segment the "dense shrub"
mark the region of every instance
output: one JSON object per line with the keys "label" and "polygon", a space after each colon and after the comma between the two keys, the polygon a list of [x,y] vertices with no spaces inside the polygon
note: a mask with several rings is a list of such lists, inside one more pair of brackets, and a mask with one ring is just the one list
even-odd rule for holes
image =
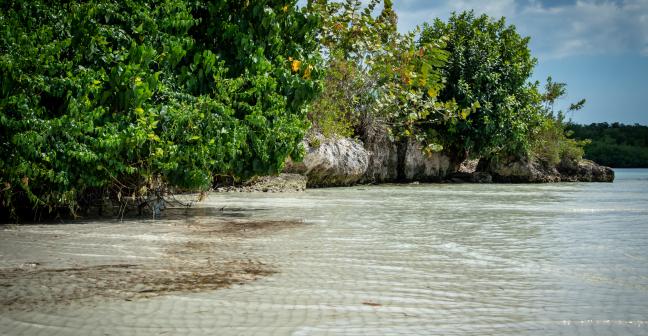
{"label": "dense shrub", "polygon": [[461,109],[460,117],[447,119],[431,126],[437,133],[439,139],[455,158],[459,162],[469,155],[476,157],[487,157],[505,152],[515,154],[526,152],[529,145],[528,126],[536,121],[538,97],[536,88],[528,82],[536,61],[531,55],[528,45],[529,37],[520,37],[513,25],[507,25],[504,19],[494,20],[485,15],[477,16],[471,11],[452,15],[447,23],[437,19],[431,24],[425,24],[420,39],[422,43],[433,41],[446,36],[448,42],[446,48],[450,54],[449,58],[443,70],[446,86],[440,91],[439,99],[443,101],[455,101]]}
{"label": "dense shrub", "polygon": [[68,209],[73,212],[81,206],[87,206],[97,198],[143,200],[163,185],[197,189],[209,187],[214,173],[242,177],[279,171],[287,155],[298,155],[297,147],[307,127],[304,105],[317,93],[321,71],[315,33],[319,18],[299,11],[293,1],[202,1],[158,0],[136,1],[94,0],[84,2],[1,0],[0,5],[0,210],[6,216],[26,209],[49,210]]}
{"label": "dense shrub", "polygon": [[535,130],[535,134],[531,141],[530,152],[533,157],[548,166],[557,166],[562,163],[572,165],[583,158],[584,152],[583,148],[588,142],[584,140],[577,140],[569,137],[563,121],[552,118],[544,118],[543,122]]}
{"label": "dense shrub", "polygon": [[[529,123],[528,127],[529,131],[529,155],[536,160],[541,162],[548,166],[556,166],[560,165],[572,167],[583,158],[584,152],[583,147],[588,144],[588,140],[583,139],[579,140],[571,137],[572,132],[567,129],[568,124],[564,122],[565,114],[563,111],[555,111],[554,106],[556,101],[564,97],[567,94],[566,83],[555,82],[549,76],[543,90],[539,97],[541,104],[536,105],[537,113],[537,122]],[[582,108],[586,101],[583,99],[578,102],[570,105],[568,112],[572,113]]]}
{"label": "dense shrub", "polygon": [[440,70],[448,55],[443,49],[444,42],[443,38],[418,45],[415,40],[415,32],[400,35],[397,30],[397,17],[389,0],[373,0],[366,2],[351,0],[339,2],[320,0],[310,0],[308,9],[324,18],[319,35],[326,61],[326,75],[323,93],[314,103],[309,116],[315,128],[326,135],[335,134],[345,136],[363,136],[369,128],[376,126],[387,129],[395,141],[414,137],[423,142],[430,138],[424,125],[446,117],[452,104],[442,104],[436,99],[443,80]]}

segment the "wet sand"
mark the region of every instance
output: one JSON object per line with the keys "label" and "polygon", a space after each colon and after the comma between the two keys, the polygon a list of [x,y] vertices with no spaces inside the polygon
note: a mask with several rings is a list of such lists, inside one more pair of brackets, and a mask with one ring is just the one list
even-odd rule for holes
{"label": "wet sand", "polygon": [[280,230],[297,227],[304,224],[298,221],[253,220],[248,218],[229,217],[223,212],[219,218],[217,210],[199,209],[167,211],[165,220],[129,219],[124,221],[74,222],[70,224],[36,225],[6,225],[0,227],[0,315],[51,309],[68,305],[98,305],[108,301],[132,301],[167,295],[206,291],[237,285],[241,285],[276,272],[273,265],[264,262],[247,249],[240,246],[240,242],[261,235],[269,235]]}

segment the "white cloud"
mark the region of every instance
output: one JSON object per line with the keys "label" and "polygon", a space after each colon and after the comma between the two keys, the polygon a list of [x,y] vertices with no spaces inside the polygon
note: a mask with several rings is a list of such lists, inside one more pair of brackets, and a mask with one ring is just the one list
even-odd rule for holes
{"label": "white cloud", "polygon": [[538,6],[526,7],[511,18],[519,24],[520,32],[532,36],[532,46],[540,57],[549,59],[577,55],[587,55],[610,54],[629,52],[639,52],[648,40],[648,22],[642,22],[641,16],[648,14],[648,2],[636,1],[626,1],[620,4],[607,1],[602,2],[578,1],[575,4],[558,8],[546,9]]}
{"label": "white cloud", "polygon": [[532,37],[531,45],[534,53],[542,59],[554,59],[577,55],[592,55],[625,53],[648,54],[648,0],[589,0],[567,1],[549,6],[538,0],[498,0],[491,1],[471,0],[447,0],[443,2],[419,0],[401,0],[394,3],[400,19],[400,30],[406,31],[424,22],[429,22],[436,18],[447,19],[451,12],[473,9],[479,14],[484,13],[496,18],[506,16],[508,22],[516,25],[520,33]]}
{"label": "white cloud", "polygon": [[515,12],[516,5],[514,0],[482,1],[484,0],[460,0],[434,1],[434,2],[422,0],[396,0],[394,5],[399,18],[399,29],[404,32],[414,29],[417,25],[421,25],[425,22],[431,23],[436,17],[444,20],[448,18],[452,12],[460,12],[465,10],[472,9],[478,14],[487,14],[494,17],[499,17],[503,16],[508,17],[512,16]]}
{"label": "white cloud", "polygon": [[515,14],[516,4],[514,0],[485,1],[481,0],[456,0],[451,2],[451,6],[454,11],[460,11],[466,8],[474,9],[476,13],[480,14],[483,13],[487,13],[495,17],[500,17],[502,16],[509,17]]}

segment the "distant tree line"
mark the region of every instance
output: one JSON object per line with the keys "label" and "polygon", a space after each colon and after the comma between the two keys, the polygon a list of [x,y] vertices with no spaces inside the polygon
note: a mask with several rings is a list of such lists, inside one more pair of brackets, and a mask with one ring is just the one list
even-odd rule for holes
{"label": "distant tree line", "polygon": [[636,124],[632,125],[621,124],[616,122],[611,124],[605,123],[593,123],[589,125],[582,125],[571,123],[567,125],[567,129],[573,132],[573,137],[582,140],[588,139],[592,142],[585,146],[585,158],[592,160],[604,165],[619,168],[648,168],[648,126]]}

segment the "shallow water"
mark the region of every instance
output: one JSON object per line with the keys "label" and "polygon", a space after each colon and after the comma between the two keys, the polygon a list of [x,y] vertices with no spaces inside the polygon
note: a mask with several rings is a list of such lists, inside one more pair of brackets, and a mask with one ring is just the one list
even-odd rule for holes
{"label": "shallow water", "polygon": [[[434,184],[371,186],[314,190],[293,194],[211,194],[203,205],[206,216],[259,219],[299,219],[306,224],[265,235],[236,239],[235,250],[272,267],[278,272],[245,285],[198,293],[179,293],[135,300],[100,300],[4,313],[0,318],[0,334],[25,335],[419,335],[648,335],[648,170],[618,170],[614,184],[588,183],[521,185]],[[144,223],[159,228],[164,221]],[[57,229],[75,230],[72,224]]]}

